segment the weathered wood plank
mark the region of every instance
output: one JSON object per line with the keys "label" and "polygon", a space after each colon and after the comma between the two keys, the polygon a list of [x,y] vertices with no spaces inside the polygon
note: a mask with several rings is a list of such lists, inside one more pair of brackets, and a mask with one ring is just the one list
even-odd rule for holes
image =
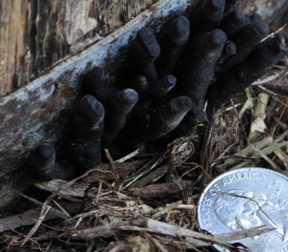
{"label": "weathered wood plank", "polygon": [[[58,0],[49,1],[33,0],[1,0],[0,7],[0,97],[8,94],[27,84],[32,80],[48,71],[54,65],[72,56],[77,54],[92,44],[95,43],[125,24],[158,0]],[[276,0],[268,1],[258,0],[239,1],[239,6],[249,12],[257,12],[263,16],[271,19],[275,13],[285,2],[285,0]]]}
{"label": "weathered wood plank", "polygon": [[55,0],[51,1],[31,0],[1,0],[0,5],[0,18],[1,22],[0,29],[0,97],[9,93],[25,85],[34,78],[42,74],[50,68],[54,64],[74,54],[111,33],[123,25],[153,4],[154,0],[136,0],[132,1],[126,0]]}

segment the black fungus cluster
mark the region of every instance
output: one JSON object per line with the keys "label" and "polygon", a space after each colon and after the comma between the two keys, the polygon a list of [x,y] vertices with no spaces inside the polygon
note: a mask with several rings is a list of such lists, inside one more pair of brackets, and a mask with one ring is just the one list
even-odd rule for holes
{"label": "black fungus cluster", "polygon": [[118,158],[138,148],[145,152],[157,150],[157,146],[164,146],[176,138],[191,134],[196,126],[204,122],[205,116],[209,119],[215,111],[236,94],[242,91],[277,63],[283,53],[288,51],[288,37],[286,33],[279,33],[261,42],[269,34],[269,27],[262,20],[258,14],[246,15],[239,9],[233,11],[234,0],[205,0],[195,8],[190,18],[179,16],[172,21],[168,30],[163,38],[158,42],[151,29],[147,27],[141,29],[131,43],[127,55],[129,79],[124,80],[120,87],[110,86],[105,83],[103,70],[97,66],[92,68],[83,78],[83,88],[86,94],[76,107],[70,119],[65,150],[67,154],[65,161],[59,164],[55,161],[56,155],[52,146],[45,144],[39,146],[30,153],[28,160],[28,168],[36,178],[42,180],[50,180],[55,178],[70,179],[86,170],[94,167],[102,162],[104,148],[109,150],[113,158]]}

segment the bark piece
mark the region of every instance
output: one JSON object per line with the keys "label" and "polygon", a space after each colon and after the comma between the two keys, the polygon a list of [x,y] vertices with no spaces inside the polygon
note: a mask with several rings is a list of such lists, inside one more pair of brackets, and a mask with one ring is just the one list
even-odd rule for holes
{"label": "bark piece", "polygon": [[113,0],[109,1],[89,0],[37,1],[39,0],[1,0],[0,17],[1,21],[0,32],[0,60],[1,64],[0,71],[0,97],[10,93],[15,90],[25,85],[38,76],[42,75],[49,70],[55,65],[71,56],[70,53],[77,54],[116,30],[148,8],[156,2],[152,0],[136,0],[132,2],[128,0]]}

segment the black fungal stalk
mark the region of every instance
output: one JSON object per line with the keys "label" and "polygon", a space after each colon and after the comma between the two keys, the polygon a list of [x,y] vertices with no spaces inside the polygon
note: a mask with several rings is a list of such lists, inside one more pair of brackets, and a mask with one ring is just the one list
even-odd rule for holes
{"label": "black fungal stalk", "polygon": [[225,45],[222,53],[220,57],[222,61],[223,61],[228,57],[235,54],[237,50],[237,48],[234,42],[232,41],[227,41]]}
{"label": "black fungal stalk", "polygon": [[232,69],[221,76],[209,89],[207,93],[208,105],[208,115],[212,115],[213,111],[221,107],[222,104],[226,102],[231,98],[238,93],[242,91],[246,88],[251,84],[262,76],[277,63],[283,54],[288,52],[288,35],[285,33],[278,33],[272,38],[270,38],[259,44],[249,55],[245,60]]}
{"label": "black fungal stalk", "polygon": [[157,74],[154,62],[156,58],[160,55],[160,47],[151,29],[146,27],[144,27],[138,32],[136,37],[133,41],[130,49],[128,53],[128,59],[131,70],[134,70],[138,74],[145,76],[149,82],[155,82],[157,79]]}
{"label": "black fungal stalk", "polygon": [[139,98],[137,93],[135,90],[127,88],[110,96],[105,102],[105,110],[106,114],[105,119],[105,127],[102,138],[104,147],[107,148],[112,141],[116,138],[119,132],[124,126],[126,122],[126,118],[128,114],[136,104]]}
{"label": "black fungal stalk", "polygon": [[141,75],[139,75],[134,78],[130,80],[125,83],[125,87],[128,87],[134,89],[139,95],[146,94],[148,92],[149,86],[148,82],[146,77]]}
{"label": "black fungal stalk", "polygon": [[91,69],[85,76],[83,82],[83,87],[87,94],[89,94],[93,96],[97,99],[102,102],[108,98],[111,94],[112,90],[109,86],[105,84],[104,79],[104,72],[101,68],[96,66]]}
{"label": "black fungal stalk", "polygon": [[179,61],[183,51],[189,39],[190,31],[190,26],[188,18],[184,17],[185,16],[181,16],[173,20],[168,33],[163,39],[160,44],[161,49],[161,53],[155,62],[156,68],[157,68],[157,72],[159,76],[166,76],[173,73],[175,68]]}
{"label": "black fungal stalk", "polygon": [[234,5],[237,1],[238,0],[226,0],[225,7],[225,14],[229,13]]}
{"label": "black fungal stalk", "polygon": [[161,108],[156,110],[152,110],[144,116],[141,116],[135,121],[133,130],[129,131],[131,135],[127,135],[126,138],[128,142],[134,148],[138,148],[141,144],[143,142],[149,141],[163,136],[168,133],[175,129],[180,123],[186,114],[192,107],[192,102],[190,98],[186,96],[180,96],[173,99],[166,104]]}
{"label": "black fungal stalk", "polygon": [[172,75],[168,75],[168,76],[163,77],[155,83],[151,84],[149,88],[148,93],[146,96],[146,100],[152,100],[158,98],[160,98],[164,96],[175,86],[177,81],[176,77]]}
{"label": "black fungal stalk", "polygon": [[139,101],[135,106],[132,111],[130,117],[130,122],[129,124],[133,123],[133,115],[135,116],[142,115],[146,113],[149,107],[162,106],[162,102],[160,98],[165,97],[166,94],[175,86],[177,81],[176,77],[172,75],[168,75],[159,79],[157,82],[151,83],[150,84],[147,91],[145,92],[139,93]]}
{"label": "black fungal stalk", "polygon": [[227,15],[225,15],[221,22],[219,27],[226,33],[227,39],[230,39],[244,24],[246,20],[246,18],[242,10],[240,9],[239,9],[232,12]]}
{"label": "black fungal stalk", "polygon": [[227,58],[219,67],[220,72],[226,71],[232,68],[246,58],[249,53],[258,45],[261,40],[267,36],[269,32],[269,28],[267,24],[262,21],[261,17],[257,14],[253,14],[249,19],[250,21],[248,24],[239,29],[235,35],[230,39],[235,43],[237,50],[237,54]]}
{"label": "black fungal stalk", "polygon": [[61,166],[56,162],[56,153],[53,147],[47,144],[41,144],[30,152],[28,159],[27,165],[28,171],[31,175],[33,177],[38,180],[43,181],[47,181],[55,179],[62,179],[69,180],[73,178],[75,174],[73,170],[67,167]]}
{"label": "black fungal stalk", "polygon": [[222,63],[229,57],[236,54],[237,50],[235,43],[232,41],[226,41],[225,46],[224,44],[223,50],[218,60],[217,61],[214,66],[214,73],[217,72],[218,72],[218,66]]}
{"label": "black fungal stalk", "polygon": [[104,117],[105,113],[104,108],[100,102],[97,99],[90,95],[86,95],[81,99],[72,116],[69,122],[69,132],[67,138],[67,151],[72,163],[78,170],[80,169],[84,171],[86,169],[93,168],[96,164],[101,164],[102,160],[101,155],[101,142],[102,132],[104,128]]}
{"label": "black fungal stalk", "polygon": [[222,19],[224,14],[225,0],[205,0],[201,5],[193,14],[190,18],[191,35],[191,39],[193,40],[197,38],[201,35],[214,29],[219,24]]}
{"label": "black fungal stalk", "polygon": [[194,46],[191,47],[186,50],[177,74],[178,81],[174,92],[178,95],[185,95],[189,96],[192,100],[196,102],[202,99],[206,94],[207,88],[213,77],[214,66],[219,57],[223,51],[223,47],[226,41],[226,35],[222,30],[216,29],[211,32],[206,33],[197,40]]}
{"label": "black fungal stalk", "polygon": [[194,133],[196,129],[194,128],[198,125],[202,123],[205,119],[205,114],[204,109],[205,101],[204,97],[197,102],[193,102],[192,106],[190,110],[181,122],[177,128],[170,133],[167,137],[171,142],[171,139],[175,139],[181,137],[190,135]]}

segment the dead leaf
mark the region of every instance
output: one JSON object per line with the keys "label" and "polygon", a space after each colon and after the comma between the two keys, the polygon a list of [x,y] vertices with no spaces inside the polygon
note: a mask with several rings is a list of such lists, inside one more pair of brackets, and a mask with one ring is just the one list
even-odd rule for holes
{"label": "dead leaf", "polygon": [[264,121],[266,117],[266,114],[264,114],[259,116],[252,122],[251,126],[251,130],[250,130],[252,133],[256,131],[263,133],[264,133],[267,128],[267,127]]}

